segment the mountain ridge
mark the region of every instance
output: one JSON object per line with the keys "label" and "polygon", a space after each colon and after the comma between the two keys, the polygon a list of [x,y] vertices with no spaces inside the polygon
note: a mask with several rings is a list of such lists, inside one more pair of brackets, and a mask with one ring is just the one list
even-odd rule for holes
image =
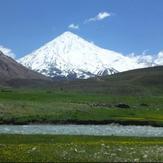
{"label": "mountain ridge", "polygon": [[31,79],[36,80],[34,79],[45,80],[51,80],[41,74],[38,73],[29,69],[28,69],[19,63],[18,63],[13,59],[10,57],[5,55],[0,51],[0,81],[1,84],[6,82],[7,81],[14,79],[29,79],[27,80]]}
{"label": "mountain ridge", "polygon": [[29,68],[50,77],[57,78],[65,78],[74,79],[78,78],[80,79],[84,79],[97,76],[110,75],[119,72],[131,69],[139,68],[143,68],[144,64],[135,62],[135,60],[116,52],[109,50],[101,48],[85,40],[77,35],[72,33],[68,31],[55,38],[55,39],[43,45],[43,46],[22,58],[18,60],[21,64]]}
{"label": "mountain ridge", "polygon": [[57,83],[55,83],[55,87],[58,88],[62,88],[62,90],[67,91],[83,92],[99,94],[114,95],[118,96],[120,95],[124,96],[133,95],[133,96],[137,95],[141,97],[142,96],[152,96],[159,95],[159,96],[163,94],[163,84],[162,86],[163,80],[163,66],[154,66],[156,67],[152,67],[137,69],[127,71],[118,73],[108,76],[90,78],[85,80],[77,79],[79,80],[69,81],[61,81]]}

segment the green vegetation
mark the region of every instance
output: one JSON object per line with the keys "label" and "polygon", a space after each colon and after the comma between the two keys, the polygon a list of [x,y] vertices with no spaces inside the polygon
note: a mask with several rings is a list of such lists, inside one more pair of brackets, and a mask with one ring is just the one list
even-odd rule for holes
{"label": "green vegetation", "polygon": [[140,161],[149,162],[159,162],[163,161],[163,138],[141,138],[119,137],[103,137],[81,136],[64,136],[42,135],[0,135],[0,162],[61,162],[107,162],[105,161],[116,162],[136,162]]}
{"label": "green vegetation", "polygon": [[[104,77],[98,77],[86,80],[64,81],[50,81],[40,80],[14,79],[6,82],[6,88],[2,87],[0,93],[0,124],[17,124],[40,123],[94,123],[98,124],[99,123],[103,124],[113,122],[117,122],[121,124],[135,124],[144,125],[163,126],[163,66],[160,66],[151,68],[140,69],[116,74]],[[116,106],[121,103],[130,106],[127,108],[121,108]]]}
{"label": "green vegetation", "polygon": [[[126,125],[132,124],[144,125],[163,126],[163,67],[157,67],[146,69],[137,70],[116,74],[108,77],[98,78],[94,78],[86,80],[66,81],[61,81],[55,82],[51,81],[31,80],[11,80],[6,83],[6,87],[1,87],[0,92],[0,124],[18,124],[41,123],[53,123],[98,124],[112,123],[114,122]],[[0,162],[51,162],[56,161],[83,162],[103,162],[107,161],[128,162],[136,162],[140,161],[149,162],[163,162],[163,138],[147,138],[113,137],[74,136],[33,135],[0,135]],[[125,108],[119,107],[121,103]]]}
{"label": "green vegetation", "polygon": [[[42,90],[35,90],[12,89],[5,91],[4,90],[0,92],[0,124],[17,124],[40,123],[99,123],[103,124],[108,123],[115,122],[123,124],[144,124],[156,126],[163,126],[163,96],[114,96],[102,94],[90,93],[85,93],[74,91],[74,92],[57,90],[53,89],[49,90],[48,89]],[[120,108],[115,105],[121,103],[127,104],[130,108]]]}

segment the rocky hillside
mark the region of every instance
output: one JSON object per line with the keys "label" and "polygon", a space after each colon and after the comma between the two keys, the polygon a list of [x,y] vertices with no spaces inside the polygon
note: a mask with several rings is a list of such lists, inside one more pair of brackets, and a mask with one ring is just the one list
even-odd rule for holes
{"label": "rocky hillside", "polygon": [[49,80],[49,79],[41,74],[38,73],[28,69],[20,64],[16,62],[16,61],[9,57],[5,55],[0,51],[0,82],[1,84],[6,82],[7,81],[15,79],[34,79],[45,80]]}

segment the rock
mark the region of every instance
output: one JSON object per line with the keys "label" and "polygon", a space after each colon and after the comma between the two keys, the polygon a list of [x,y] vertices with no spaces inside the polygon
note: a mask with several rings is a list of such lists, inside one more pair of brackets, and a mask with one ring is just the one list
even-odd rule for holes
{"label": "rock", "polygon": [[130,108],[130,106],[126,104],[122,103],[118,103],[120,104],[116,104],[115,107],[122,108]]}

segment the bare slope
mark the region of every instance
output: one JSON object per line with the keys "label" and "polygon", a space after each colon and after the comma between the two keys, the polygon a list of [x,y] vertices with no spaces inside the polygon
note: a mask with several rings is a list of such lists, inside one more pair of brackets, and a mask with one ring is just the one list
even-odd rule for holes
{"label": "bare slope", "polygon": [[28,69],[20,64],[16,62],[16,61],[9,57],[5,55],[0,51],[0,83],[2,84],[6,82],[7,81],[15,79],[26,79],[31,80],[29,79],[45,80],[49,80],[48,78],[38,73]]}

